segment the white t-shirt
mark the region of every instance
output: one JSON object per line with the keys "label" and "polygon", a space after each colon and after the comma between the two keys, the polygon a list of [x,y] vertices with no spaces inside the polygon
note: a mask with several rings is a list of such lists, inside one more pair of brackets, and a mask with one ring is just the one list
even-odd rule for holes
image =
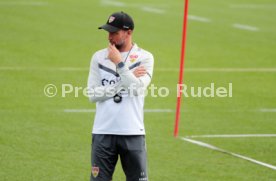
{"label": "white t-shirt", "polygon": [[[121,68],[116,68],[115,64],[108,59],[108,49],[103,49],[96,52],[92,57],[88,81],[88,89],[90,90],[89,99],[92,102],[96,102],[96,113],[92,133],[97,134],[131,135],[145,135],[143,110],[144,104],[144,95],[140,92],[144,92],[140,89],[145,89],[150,83],[153,72],[154,59],[151,53],[140,48],[135,43],[129,52],[121,52],[122,60],[125,64],[125,66]],[[140,65],[144,66],[147,72],[144,76],[138,78],[134,76],[133,71]],[[115,103],[112,97],[120,91],[123,100],[119,103]]]}

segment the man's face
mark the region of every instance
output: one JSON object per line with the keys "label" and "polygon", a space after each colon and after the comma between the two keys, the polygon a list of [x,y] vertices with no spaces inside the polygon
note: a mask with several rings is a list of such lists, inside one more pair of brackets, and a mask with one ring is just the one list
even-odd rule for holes
{"label": "man's face", "polygon": [[119,49],[125,44],[126,40],[129,36],[129,32],[128,31],[120,30],[116,32],[109,32],[109,34],[108,39],[110,43],[115,45],[117,49]]}

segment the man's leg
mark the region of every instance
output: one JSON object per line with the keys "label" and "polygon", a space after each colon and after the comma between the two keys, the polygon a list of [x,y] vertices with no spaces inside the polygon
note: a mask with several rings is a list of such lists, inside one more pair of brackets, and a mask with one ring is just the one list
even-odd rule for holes
{"label": "man's leg", "polygon": [[142,134],[137,136],[121,136],[119,140],[120,144],[120,151],[119,149],[120,157],[123,169],[126,175],[127,181],[146,181],[148,180],[147,171],[147,158],[146,151],[145,138]]}
{"label": "man's leg", "polygon": [[93,134],[92,140],[91,159],[91,166],[92,166],[91,170],[91,174],[90,181],[108,181],[112,180],[112,176],[118,159],[118,154],[116,148],[116,140],[114,136],[110,135],[103,135]]}

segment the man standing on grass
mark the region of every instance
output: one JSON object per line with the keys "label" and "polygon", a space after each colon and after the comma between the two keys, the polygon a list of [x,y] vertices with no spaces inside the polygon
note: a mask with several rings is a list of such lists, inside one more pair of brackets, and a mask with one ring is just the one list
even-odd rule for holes
{"label": "man standing on grass", "polygon": [[108,36],[109,44],[107,48],[97,51],[92,58],[88,80],[89,100],[96,103],[96,111],[92,133],[91,167],[92,166],[90,181],[108,181],[112,180],[113,173],[119,156],[127,181],[148,181],[147,170],[147,164],[145,140],[145,132],[143,116],[144,98],[143,92],[150,83],[152,77],[154,60],[152,54],[142,49],[132,41],[132,36],[134,28],[134,23],[131,17],[127,14],[123,12],[116,12],[109,16],[107,23],[99,28],[108,31]]}

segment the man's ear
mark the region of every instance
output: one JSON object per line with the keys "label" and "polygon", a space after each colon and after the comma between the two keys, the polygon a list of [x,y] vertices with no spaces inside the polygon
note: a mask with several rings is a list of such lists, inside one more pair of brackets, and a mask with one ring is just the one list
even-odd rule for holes
{"label": "man's ear", "polygon": [[128,30],[127,33],[129,35],[133,34],[132,33],[132,30]]}

